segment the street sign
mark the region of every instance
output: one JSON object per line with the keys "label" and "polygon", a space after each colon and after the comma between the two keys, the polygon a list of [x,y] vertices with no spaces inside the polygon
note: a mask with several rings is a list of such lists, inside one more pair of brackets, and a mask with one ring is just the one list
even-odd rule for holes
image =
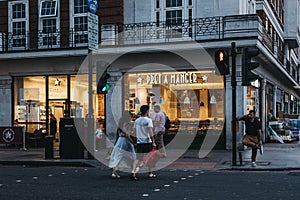
{"label": "street sign", "polygon": [[89,50],[97,50],[98,48],[98,16],[95,14],[89,12],[88,15],[88,46]]}
{"label": "street sign", "polygon": [[96,13],[98,6],[98,1],[96,0],[88,0],[88,7],[90,12],[92,13]]}

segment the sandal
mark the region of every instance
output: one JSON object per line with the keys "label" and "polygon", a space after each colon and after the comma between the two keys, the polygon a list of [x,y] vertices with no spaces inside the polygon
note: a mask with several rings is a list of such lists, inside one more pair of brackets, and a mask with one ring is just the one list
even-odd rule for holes
{"label": "sandal", "polygon": [[122,178],[116,173],[112,173],[111,177],[114,179],[117,179]]}
{"label": "sandal", "polygon": [[132,180],[137,181],[138,180],[135,174],[133,173],[132,172],[129,176]]}
{"label": "sandal", "polygon": [[157,176],[155,174],[151,173],[149,173],[148,178],[156,178]]}

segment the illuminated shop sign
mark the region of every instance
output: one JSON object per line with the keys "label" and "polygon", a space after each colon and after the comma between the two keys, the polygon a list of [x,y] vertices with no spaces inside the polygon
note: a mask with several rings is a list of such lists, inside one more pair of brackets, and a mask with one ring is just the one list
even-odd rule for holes
{"label": "illuminated shop sign", "polygon": [[[205,75],[199,77],[200,74],[197,75],[197,73],[191,72],[185,72],[183,73],[173,73],[175,74],[168,73],[164,74],[160,73],[156,73],[150,74],[150,73],[146,75],[146,84],[150,85],[155,84],[162,84],[167,85],[172,84],[176,85],[185,84],[202,83],[207,81],[209,76]],[[137,80],[138,83],[142,83],[144,79],[140,77],[138,77]]]}

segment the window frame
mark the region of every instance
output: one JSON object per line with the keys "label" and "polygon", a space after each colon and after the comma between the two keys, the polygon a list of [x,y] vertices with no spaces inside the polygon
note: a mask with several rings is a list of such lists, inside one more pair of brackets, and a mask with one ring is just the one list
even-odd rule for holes
{"label": "window frame", "polygon": [[[58,8],[58,0],[42,0],[40,1],[39,10],[39,16],[40,18],[49,17],[56,17]],[[52,14],[42,14],[43,7],[43,3],[47,3],[48,2],[55,2],[54,13]]]}
{"label": "window frame", "polygon": [[[89,23],[87,22],[88,14],[88,6],[87,1],[82,0],[78,0],[85,4],[81,5],[84,8],[80,9],[77,7],[75,10],[75,6],[78,6],[78,4],[74,4],[77,2],[75,2],[76,0],[70,2],[70,30],[72,30],[72,34],[70,34],[70,42],[71,40],[70,45],[77,46],[87,46],[88,44],[88,24],[86,24],[86,30],[75,30],[75,25],[79,25],[77,24],[75,24],[76,18],[86,18],[86,23]],[[82,10],[82,12],[74,12],[79,9],[80,10]],[[84,24],[83,22],[83,26],[85,26]]]}
{"label": "window frame", "polygon": [[[8,31],[11,35],[12,34],[9,38],[9,44],[8,49],[11,50],[20,50],[27,49],[29,46],[28,42],[29,40],[27,36],[29,28],[29,22],[28,17],[29,13],[28,0],[23,0],[25,1],[9,1],[8,4],[8,14],[9,18],[8,19]],[[14,17],[14,6],[18,5],[19,4],[25,5],[24,6],[24,11],[20,12],[24,12],[24,16],[18,17]],[[14,27],[17,23],[26,24],[22,27],[22,31],[18,31],[17,33],[14,33],[15,28]]]}

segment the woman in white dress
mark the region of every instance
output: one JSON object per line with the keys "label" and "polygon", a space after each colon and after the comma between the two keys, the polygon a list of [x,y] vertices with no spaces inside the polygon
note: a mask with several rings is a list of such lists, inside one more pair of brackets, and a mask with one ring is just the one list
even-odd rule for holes
{"label": "woman in white dress", "polygon": [[112,172],[112,178],[120,178],[119,174],[117,172],[119,168],[132,168],[132,164],[134,159],[136,159],[136,155],[134,147],[134,142],[130,136],[132,129],[132,127],[129,113],[124,113],[120,119],[119,121],[119,125],[117,131],[117,140],[110,157],[109,163],[109,167],[113,169]]}

